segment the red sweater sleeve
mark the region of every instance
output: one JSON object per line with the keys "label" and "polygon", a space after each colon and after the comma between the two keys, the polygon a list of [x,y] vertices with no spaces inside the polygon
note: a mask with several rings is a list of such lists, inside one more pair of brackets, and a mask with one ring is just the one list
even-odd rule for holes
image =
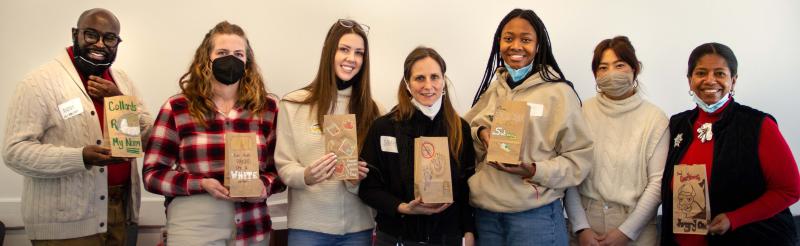
{"label": "red sweater sleeve", "polygon": [[759,142],[759,157],[763,174],[766,181],[767,189],[765,193],[754,201],[727,214],[731,224],[731,230],[734,230],[744,225],[769,218],[790,206],[800,199],[800,176],[797,165],[790,148],[781,134],[777,125],[771,118],[765,117],[762,124]]}

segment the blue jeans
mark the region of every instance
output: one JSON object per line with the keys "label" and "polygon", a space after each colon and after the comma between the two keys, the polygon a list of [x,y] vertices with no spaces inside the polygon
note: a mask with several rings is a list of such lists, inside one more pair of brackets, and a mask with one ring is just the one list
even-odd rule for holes
{"label": "blue jeans", "polygon": [[565,219],[563,215],[563,209],[561,200],[557,200],[549,204],[541,207],[514,213],[498,213],[476,208],[475,213],[476,220],[477,242],[480,246],[497,245],[509,246],[520,245],[553,245],[564,246],[568,245],[568,237]]}
{"label": "blue jeans", "polygon": [[359,232],[348,233],[343,235],[330,234],[312,231],[297,229],[288,229],[288,246],[321,246],[325,245],[348,246],[368,246],[372,244],[372,229]]}

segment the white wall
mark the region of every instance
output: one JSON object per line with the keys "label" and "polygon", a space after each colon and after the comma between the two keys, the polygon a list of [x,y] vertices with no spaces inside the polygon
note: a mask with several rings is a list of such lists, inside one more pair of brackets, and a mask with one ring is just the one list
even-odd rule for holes
{"label": "white wall", "polygon": [[[155,114],[166,98],[178,92],[177,79],[186,71],[193,53],[205,33],[219,21],[228,20],[246,29],[271,92],[281,95],[307,84],[315,74],[324,37],[328,28],[339,18],[353,18],[372,27],[369,35],[374,92],[378,101],[388,107],[395,104],[395,90],[402,72],[402,62],[410,50],[421,44],[437,49],[448,63],[448,75],[455,84],[458,110],[463,113],[468,109],[486,63],[492,36],[500,19],[514,7],[534,9],[544,21],[550,32],[555,55],[567,77],[574,82],[581,97],[585,99],[595,95],[590,65],[593,48],[602,39],[622,34],[630,37],[644,65],[641,81],[648,97],[670,115],[694,106],[687,94],[686,65],[690,51],[701,43],[716,41],[732,46],[740,61],[736,97],[738,101],[773,114],[778,119],[782,132],[795,153],[800,153],[800,130],[793,126],[800,125],[800,115],[792,111],[798,103],[791,103],[800,89],[795,77],[800,55],[800,1],[700,1],[684,0],[662,1],[429,1],[415,0],[393,1],[115,1],[87,1],[1,0],[0,5],[0,55],[0,127],[5,130],[7,108],[16,83],[28,72],[50,60],[71,43],[70,30],[83,10],[94,7],[105,7],[116,13],[122,24],[121,35],[123,39],[115,67],[125,69],[136,82],[150,111]],[[22,177],[0,164],[0,220],[12,226],[21,226],[18,204],[22,182]],[[163,224],[163,210],[158,196],[145,192],[144,224]]]}

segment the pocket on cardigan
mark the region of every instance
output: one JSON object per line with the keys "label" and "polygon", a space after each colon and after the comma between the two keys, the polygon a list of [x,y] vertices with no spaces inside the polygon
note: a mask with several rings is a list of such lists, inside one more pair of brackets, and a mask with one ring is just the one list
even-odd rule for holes
{"label": "pocket on cardigan", "polygon": [[92,199],[97,192],[93,183],[94,178],[87,172],[81,174],[62,178],[58,181],[60,193],[56,195],[57,213],[57,222],[67,222],[84,220],[92,215],[94,210]]}

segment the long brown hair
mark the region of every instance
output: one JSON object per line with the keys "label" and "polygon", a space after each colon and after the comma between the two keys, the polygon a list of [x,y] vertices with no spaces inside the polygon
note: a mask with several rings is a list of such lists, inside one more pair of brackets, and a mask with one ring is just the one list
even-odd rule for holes
{"label": "long brown hair", "polygon": [[246,43],[246,59],[244,76],[239,82],[236,105],[252,112],[256,116],[268,107],[268,94],[264,85],[265,82],[260,72],[248,39],[244,31],[240,26],[224,21],[214,26],[206,35],[196,51],[188,72],[181,76],[179,84],[183,93],[188,101],[190,114],[201,126],[206,126],[206,120],[214,112],[216,107],[212,100],[213,94],[212,86],[213,76],[210,55],[214,47],[214,37],[223,34],[230,34],[242,37]]}
{"label": "long brown hair", "polygon": [[[352,94],[347,107],[349,113],[355,114],[357,123],[358,147],[361,149],[369,129],[374,120],[380,116],[379,110],[371,95],[370,80],[369,46],[367,36],[361,25],[352,20],[339,20],[330,27],[323,46],[318,69],[315,79],[302,90],[308,90],[309,94],[305,99],[298,101],[287,100],[297,103],[312,105],[312,112],[316,112],[316,119],[318,124],[322,124],[324,115],[330,113],[333,109],[337,95],[336,78],[335,70],[333,67],[334,59],[341,37],[351,33],[359,35],[364,41],[364,51],[363,60],[360,71],[352,79]],[[351,23],[350,27],[342,26],[342,22]]]}
{"label": "long brown hair", "polygon": [[[414,49],[405,59],[404,66],[403,78],[400,82],[398,88],[398,103],[394,110],[396,111],[394,118],[395,121],[403,121],[411,118],[416,110],[415,106],[411,102],[412,96],[406,87],[406,81],[410,80],[412,67],[418,61],[429,57],[435,60],[439,64],[443,78],[446,71],[446,63],[440,55],[434,49],[420,46]],[[462,135],[462,124],[461,119],[451,103],[450,93],[446,93],[449,87],[446,81],[443,90],[443,97],[442,108],[448,134],[449,149],[452,155],[458,156],[461,152],[463,136]],[[458,158],[455,158],[458,164]]]}

